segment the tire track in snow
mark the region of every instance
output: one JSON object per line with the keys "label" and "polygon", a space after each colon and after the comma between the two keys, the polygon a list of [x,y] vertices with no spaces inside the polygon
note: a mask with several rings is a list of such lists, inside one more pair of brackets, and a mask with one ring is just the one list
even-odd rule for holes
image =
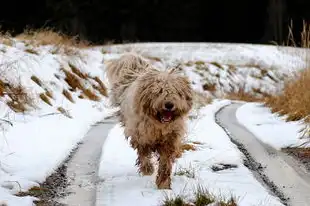
{"label": "tire track in snow", "polygon": [[107,118],[103,121],[99,122],[92,127],[90,131],[86,135],[79,147],[71,159],[68,161],[66,171],[66,176],[68,183],[68,185],[65,190],[66,195],[57,201],[63,204],[71,206],[94,206],[96,203],[96,186],[98,179],[98,172],[101,154],[103,145],[106,138],[111,128],[116,124],[116,120]]}
{"label": "tire track in snow", "polygon": [[310,206],[310,195],[308,191],[310,190],[310,178],[309,174],[302,174],[298,169],[299,165],[296,161],[292,161],[292,158],[281,152],[276,150],[270,146],[263,143],[259,140],[243,126],[238,121],[235,114],[240,104],[233,103],[220,109],[215,115],[215,119],[218,125],[222,127],[232,141],[245,156],[244,165],[248,167],[253,173],[256,178],[274,195],[278,197],[284,205],[301,206]]}

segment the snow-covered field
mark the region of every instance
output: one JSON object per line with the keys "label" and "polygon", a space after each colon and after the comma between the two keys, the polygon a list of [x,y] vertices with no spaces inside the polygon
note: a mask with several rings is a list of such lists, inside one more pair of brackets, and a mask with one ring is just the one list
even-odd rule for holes
{"label": "snow-covered field", "polygon": [[269,108],[264,107],[261,103],[246,103],[237,110],[236,114],[238,121],[242,124],[248,129],[257,137],[263,142],[277,149],[288,147],[301,146],[310,146],[307,142],[308,140],[304,138],[299,138],[301,137],[300,132],[304,126],[302,121],[290,122],[286,122],[284,118],[272,113]]}
{"label": "snow-covered field", "polygon": [[[223,44],[155,44],[117,45],[110,47],[96,47],[68,52],[56,51],[53,46],[34,47],[16,40],[12,46],[0,44],[0,80],[8,82],[12,85],[20,85],[27,90],[33,100],[35,107],[24,113],[16,113],[5,103],[9,100],[7,95],[0,96],[0,201],[6,202],[9,206],[32,205],[32,197],[17,197],[12,195],[38,185],[42,182],[65,160],[67,156],[88,131],[92,124],[102,119],[112,111],[108,106],[107,98],[95,89],[98,82],[94,81],[93,77],[97,77],[105,83],[104,73],[104,62],[111,58],[118,57],[122,52],[134,50],[153,60],[153,64],[163,67],[179,63],[185,73],[189,75],[196,90],[217,97],[231,89],[243,86],[248,90],[254,92],[259,88],[263,92],[271,93],[277,91],[280,87],[279,83],[290,71],[305,67],[306,51],[301,49],[292,49],[272,46]],[[203,143],[197,151],[185,153],[175,167],[193,167],[196,178],[189,178],[182,176],[174,176],[173,180],[174,184],[173,193],[190,192],[191,187],[198,182],[204,184],[208,190],[217,194],[232,194],[238,197],[241,205],[254,205],[259,202],[278,205],[278,201],[269,195],[242,164],[242,156],[230,141],[224,132],[215,124],[213,114],[219,106],[227,103],[227,101],[221,101],[205,107],[199,111],[198,119],[189,120],[189,141],[199,141]],[[122,205],[122,201],[137,203],[140,201],[156,205],[163,198],[162,193],[154,189],[153,177],[139,177],[134,166],[135,154],[125,141],[122,135],[122,129],[117,125],[111,132],[106,143],[103,148],[103,154],[100,172],[105,181],[102,190],[112,195],[101,195],[99,200],[110,205]],[[80,78],[83,85],[88,88],[99,97],[99,101],[92,101],[86,98],[79,89],[75,92],[71,92],[65,80],[67,75],[60,68],[73,72],[72,65],[92,78],[85,79]],[[220,163],[226,163],[237,164],[237,168],[212,173],[210,167]],[[52,98],[48,98],[52,106],[44,102],[39,96],[47,91],[52,92]],[[63,90],[70,91],[74,102],[69,101],[63,94]],[[41,80],[41,86],[32,80],[33,75]],[[210,89],[202,89],[205,84],[216,88],[214,92]],[[60,107],[66,112],[57,111]]]}
{"label": "snow-covered field", "polygon": [[[164,200],[165,196],[174,196],[179,195],[183,196],[190,201],[194,196],[197,186],[201,186],[216,196],[228,198],[233,195],[237,200],[237,204],[241,206],[262,205],[271,206],[282,205],[278,199],[268,194],[266,190],[254,177],[250,170],[243,165],[243,156],[236,146],[232,143],[227,135],[221,127],[216,123],[214,118],[215,112],[223,106],[231,102],[227,100],[216,101],[212,104],[208,105],[193,113],[194,118],[188,121],[189,129],[188,136],[185,142],[192,143],[198,149],[195,151],[186,151],[180,159],[178,159],[173,169],[174,173],[172,179],[172,190],[156,190],[155,177],[156,173],[151,176],[142,177],[137,173],[137,169],[134,165],[136,158],[136,153],[129,145],[125,139],[122,128],[117,124],[110,133],[102,150],[102,156],[99,173],[102,180],[100,190],[97,195],[98,199],[97,205],[121,206],[125,205],[132,206],[157,205]],[[215,167],[221,168],[221,165],[232,165],[232,168],[215,171],[211,169]]]}

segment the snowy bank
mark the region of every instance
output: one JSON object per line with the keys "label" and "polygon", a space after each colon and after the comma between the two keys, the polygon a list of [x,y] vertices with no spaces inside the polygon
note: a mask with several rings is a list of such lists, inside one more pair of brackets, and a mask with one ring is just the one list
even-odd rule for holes
{"label": "snowy bank", "polygon": [[236,116],[239,122],[252,132],[253,134],[263,142],[277,149],[279,149],[291,146],[297,146],[302,144],[307,140],[299,138],[299,133],[303,126],[302,122],[298,121],[292,122],[286,122],[283,117],[272,113],[269,108],[266,107],[259,103],[246,103],[239,108],[236,113]]}

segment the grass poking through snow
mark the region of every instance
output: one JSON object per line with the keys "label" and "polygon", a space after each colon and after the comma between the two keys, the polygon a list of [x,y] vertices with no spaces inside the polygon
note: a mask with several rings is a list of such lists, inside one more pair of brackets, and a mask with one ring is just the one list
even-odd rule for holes
{"label": "grass poking through snow", "polygon": [[203,187],[199,185],[196,189],[195,193],[194,194],[194,198],[187,198],[185,197],[186,196],[178,195],[174,197],[170,197],[166,195],[164,200],[161,205],[162,206],[205,206],[209,205],[216,206],[237,206],[236,200],[232,197],[227,200],[219,199],[215,197],[215,196],[211,194]]}

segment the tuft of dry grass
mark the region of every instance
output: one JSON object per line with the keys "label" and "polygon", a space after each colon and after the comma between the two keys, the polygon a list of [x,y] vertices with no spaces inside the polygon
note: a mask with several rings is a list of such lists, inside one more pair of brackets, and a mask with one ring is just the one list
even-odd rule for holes
{"label": "tuft of dry grass", "polygon": [[[93,91],[89,88],[85,88],[85,87],[82,83],[82,81],[83,79],[79,77],[78,75],[63,68],[61,69],[65,74],[65,80],[67,83],[71,88],[69,88],[73,91],[77,91],[77,89],[81,90],[84,96],[91,100],[95,101],[99,101],[100,99],[100,97]],[[100,85],[98,86],[92,84],[93,88],[97,89],[102,95],[107,96],[107,90],[105,86],[101,80],[97,77],[92,78]],[[84,79],[84,82],[85,81],[89,81],[89,77],[87,75],[87,79]]]}
{"label": "tuft of dry grass", "polygon": [[54,45],[58,46],[61,45],[74,47],[83,48],[90,46],[90,43],[86,41],[82,40],[78,40],[78,36],[75,36],[71,37],[60,32],[56,32],[56,31],[50,28],[41,28],[43,29],[35,30],[27,29],[22,33],[17,35],[16,38],[20,40],[29,41],[31,45]]}
{"label": "tuft of dry grass", "polygon": [[77,91],[75,90],[80,89],[82,90],[83,87],[81,82],[79,78],[74,74],[67,70],[63,68],[61,69],[65,74],[65,80],[69,86],[70,86],[73,91]]}
{"label": "tuft of dry grass", "polygon": [[94,88],[100,92],[100,94],[106,97],[108,96],[107,89],[105,85],[101,80],[100,78],[96,76],[96,77],[91,78],[97,82],[99,86],[93,85]]}
{"label": "tuft of dry grass", "polygon": [[5,84],[0,78],[0,96],[4,96],[5,92]]}
{"label": "tuft of dry grass", "polygon": [[82,94],[81,93],[78,97],[78,98],[83,99],[85,99],[84,95]]}
{"label": "tuft of dry grass", "polygon": [[211,62],[209,63],[221,69],[224,69],[222,65],[220,63],[216,62]]}
{"label": "tuft of dry grass", "polygon": [[22,113],[26,112],[29,108],[34,106],[33,100],[25,90],[23,86],[21,85],[12,85],[7,83],[5,87],[5,90],[4,95],[7,95],[10,99],[6,102],[9,107],[15,112],[18,113]]}
{"label": "tuft of dry grass", "polygon": [[70,69],[71,67],[72,72],[76,74],[78,76],[83,79],[87,79],[88,78],[88,74],[86,74],[80,71],[77,67],[70,63],[69,64]]}
{"label": "tuft of dry grass", "polygon": [[295,40],[295,38],[293,34],[293,24],[292,20],[291,23],[289,27],[288,28],[288,34],[287,41],[282,45],[297,47],[299,46],[303,48],[310,48],[310,24],[303,20],[303,26],[302,30],[300,34],[301,42],[298,44]]}
{"label": "tuft of dry grass", "polygon": [[75,102],[71,94],[68,90],[64,89],[62,93],[63,93],[63,94],[70,102],[75,103]]}
{"label": "tuft of dry grass", "polygon": [[6,45],[6,46],[10,46],[12,47],[14,43],[14,42],[10,33],[8,32],[4,33],[0,31],[0,43]]}
{"label": "tuft of dry grass", "polygon": [[204,91],[216,92],[215,91],[217,90],[216,85],[215,83],[206,83],[202,85]]}
{"label": "tuft of dry grass", "polygon": [[24,51],[28,53],[35,54],[35,55],[39,55],[39,52],[35,50],[32,48],[26,48]]}
{"label": "tuft of dry grass", "polygon": [[72,117],[69,112],[62,107],[58,107],[57,110],[58,111],[60,112],[65,116],[69,118],[73,118]]}
{"label": "tuft of dry grass", "polygon": [[49,99],[48,95],[47,97],[45,93],[41,93],[40,95],[39,93],[39,96],[41,99],[43,101],[47,104],[51,106],[53,106]]}
{"label": "tuft of dry grass", "polygon": [[45,91],[45,95],[52,99],[54,98],[53,93],[51,90],[46,89]]}
{"label": "tuft of dry grass", "polygon": [[303,119],[306,123],[310,123],[310,89],[309,91],[310,85],[310,69],[306,69],[294,74],[292,78],[286,80],[283,90],[281,94],[272,96],[268,98],[266,98],[265,103],[266,106],[270,107],[272,112],[278,113],[281,115],[286,115],[286,121],[295,121]]}
{"label": "tuft of dry grass", "polygon": [[37,77],[38,76],[33,75],[31,76],[31,80],[35,82],[38,86],[42,87],[43,85],[42,81]]}
{"label": "tuft of dry grass", "polygon": [[94,92],[89,89],[85,89],[84,87],[83,92],[83,93],[87,98],[88,96],[88,99],[95,101],[99,101],[100,99],[101,98],[94,93]]}
{"label": "tuft of dry grass", "polygon": [[[227,200],[225,200],[222,198],[217,198],[213,195],[206,190],[208,189],[206,189],[200,185],[195,189],[195,194],[193,199],[189,200],[183,196],[182,195],[178,195],[174,197],[170,197],[166,195],[164,200],[161,204],[161,206],[204,206],[211,205],[211,204],[215,206],[237,206],[236,200],[232,197]],[[219,199],[221,200],[216,200]]]}

